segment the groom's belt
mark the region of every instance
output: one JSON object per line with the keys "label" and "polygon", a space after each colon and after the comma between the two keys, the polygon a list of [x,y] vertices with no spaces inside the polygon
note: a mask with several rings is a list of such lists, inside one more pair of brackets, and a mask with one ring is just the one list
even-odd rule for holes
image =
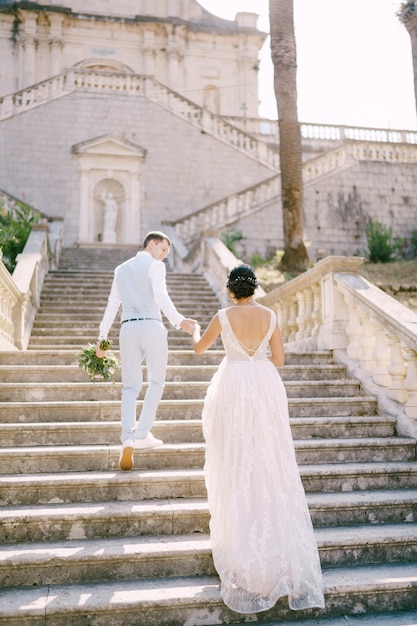
{"label": "groom's belt", "polygon": [[121,321],[121,324],[123,324],[127,322],[135,321],[152,320],[157,321],[161,321],[161,320],[157,318],[141,317],[139,318],[132,318],[124,320]]}

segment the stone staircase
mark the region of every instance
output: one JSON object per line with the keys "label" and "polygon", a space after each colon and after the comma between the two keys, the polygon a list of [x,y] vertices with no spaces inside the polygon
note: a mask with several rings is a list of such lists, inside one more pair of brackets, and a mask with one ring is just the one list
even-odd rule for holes
{"label": "stone staircase", "polygon": [[[417,465],[415,461],[415,440],[396,436],[395,420],[378,414],[375,398],[364,395],[357,381],[348,379],[343,367],[333,363],[331,353],[289,354],[281,372],[289,398],[290,416],[300,468],[316,533],[324,575],[327,611],[290,612],[284,598],[269,612],[244,617],[229,611],[220,600],[218,579],[211,558],[203,472],[204,446],[201,427],[201,410],[206,387],[222,356],[220,343],[199,358],[192,353],[189,336],[170,327],[167,385],[153,432],[165,441],[164,447],[135,454],[135,470],[123,473],[118,469],[120,383],[91,383],[77,365],[77,351],[89,341],[95,341],[115,265],[135,252],[128,249],[64,249],[59,270],[47,275],[28,351],[0,353],[0,623],[10,626],[41,625],[190,626],[248,622],[337,626],[355,624],[396,626],[417,624]],[[202,277],[168,273],[169,290],[180,312],[198,318],[204,327],[219,304]],[[117,323],[111,332],[117,349]]]}

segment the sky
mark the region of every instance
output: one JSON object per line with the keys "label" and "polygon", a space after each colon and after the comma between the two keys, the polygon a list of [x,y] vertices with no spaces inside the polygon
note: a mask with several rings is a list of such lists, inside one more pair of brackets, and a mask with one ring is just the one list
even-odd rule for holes
{"label": "sky", "polygon": [[[297,53],[297,67],[298,117],[301,122],[412,130],[417,129],[417,121],[414,91],[410,36],[396,16],[401,0],[294,0],[294,12]],[[237,12],[252,12],[259,15],[258,29],[269,32],[268,0],[198,0],[201,5],[215,15],[233,20]],[[273,88],[273,72],[268,38],[260,54],[259,89],[260,106],[258,111],[261,116],[273,119],[277,117],[276,103]]]}

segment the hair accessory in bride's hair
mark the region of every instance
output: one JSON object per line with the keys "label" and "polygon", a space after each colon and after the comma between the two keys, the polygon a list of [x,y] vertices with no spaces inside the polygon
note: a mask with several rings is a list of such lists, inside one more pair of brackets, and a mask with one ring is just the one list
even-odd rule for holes
{"label": "hair accessory in bride's hair", "polygon": [[253,277],[249,276],[242,276],[240,275],[228,282],[233,283],[246,282],[256,287],[258,286],[257,279]]}
{"label": "hair accessory in bride's hair", "polygon": [[238,298],[247,297],[252,296],[258,285],[257,278],[252,267],[245,264],[241,264],[230,271],[226,287]]}

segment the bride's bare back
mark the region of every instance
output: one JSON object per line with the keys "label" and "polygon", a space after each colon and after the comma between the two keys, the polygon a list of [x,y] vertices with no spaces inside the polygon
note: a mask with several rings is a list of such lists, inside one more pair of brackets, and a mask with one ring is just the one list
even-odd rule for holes
{"label": "bride's bare back", "polygon": [[251,355],[255,352],[261,343],[269,329],[271,314],[270,310],[259,305],[236,305],[231,307],[226,310],[227,315],[234,334],[243,348]]}
{"label": "bride's bare back", "polygon": [[[268,331],[271,317],[271,311],[267,308],[256,304],[251,305],[234,305],[226,310],[229,321],[233,331],[240,344],[243,346],[251,357],[254,352]],[[196,354],[201,354],[211,346],[217,338],[221,331],[221,327],[218,312],[212,319],[202,337],[200,337],[199,329],[193,337],[193,348]],[[278,325],[276,325],[269,342],[271,354],[268,358],[272,363],[278,367],[284,365],[285,357],[280,331]]]}

